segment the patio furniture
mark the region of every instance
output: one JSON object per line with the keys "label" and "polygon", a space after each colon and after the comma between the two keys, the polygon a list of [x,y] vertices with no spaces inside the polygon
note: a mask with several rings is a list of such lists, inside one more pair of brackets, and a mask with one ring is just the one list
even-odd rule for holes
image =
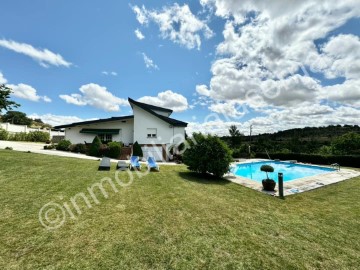
{"label": "patio furniture", "polygon": [[119,170],[124,171],[128,169],[129,165],[124,161],[118,161],[116,169]]}
{"label": "patio furniture", "polygon": [[159,171],[160,169],[158,165],[153,157],[148,157],[147,162],[147,166],[148,170],[154,169],[155,170]]}
{"label": "patio furniture", "polygon": [[109,171],[110,169],[110,158],[104,157],[103,157],[100,163],[98,170],[101,171]]}
{"label": "patio furniture", "polygon": [[129,165],[130,170],[136,170],[134,169],[141,170],[141,166],[139,162],[139,157],[137,156],[131,156],[130,161],[130,167]]}

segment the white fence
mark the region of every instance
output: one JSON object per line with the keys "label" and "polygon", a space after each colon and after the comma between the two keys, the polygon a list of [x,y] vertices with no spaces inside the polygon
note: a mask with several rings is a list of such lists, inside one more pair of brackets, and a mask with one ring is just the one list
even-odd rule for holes
{"label": "white fence", "polygon": [[65,132],[63,131],[52,131],[49,129],[31,128],[30,128],[25,125],[18,125],[7,123],[0,123],[0,128],[1,128],[9,132],[10,133],[18,133],[23,132],[28,133],[34,131],[38,131],[47,132],[50,134],[50,138],[53,138],[53,136],[65,136]]}

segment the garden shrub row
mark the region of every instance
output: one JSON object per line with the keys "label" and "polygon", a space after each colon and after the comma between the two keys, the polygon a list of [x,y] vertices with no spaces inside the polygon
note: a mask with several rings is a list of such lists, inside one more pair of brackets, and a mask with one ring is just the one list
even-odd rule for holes
{"label": "garden shrub row", "polygon": [[50,141],[50,134],[47,132],[37,131],[33,131],[28,133],[22,132],[12,134],[3,129],[0,129],[0,140],[19,141],[41,142],[46,142]]}
{"label": "garden shrub row", "polygon": [[[99,138],[95,137],[92,144],[88,145],[80,143],[78,144],[73,144],[68,140],[61,140],[56,146],[56,150],[66,151],[70,151],[76,153],[89,154],[87,155],[98,157],[102,157],[104,156],[116,159],[120,157],[121,152],[122,148],[122,142],[110,142],[107,144],[102,144]],[[44,147],[44,149],[52,149],[55,147]]]}
{"label": "garden shrub row", "polygon": [[[322,165],[330,165],[334,163],[338,163],[341,166],[360,168],[360,155],[323,155],[311,154],[291,153],[270,153],[270,157],[273,159],[288,160],[296,160],[300,162],[317,164]],[[256,153],[256,158],[268,158],[267,153]]]}

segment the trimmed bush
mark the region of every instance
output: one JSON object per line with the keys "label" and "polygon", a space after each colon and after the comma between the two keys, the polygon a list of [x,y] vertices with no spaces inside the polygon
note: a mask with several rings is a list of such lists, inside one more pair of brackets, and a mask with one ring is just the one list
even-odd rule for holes
{"label": "trimmed bush", "polygon": [[48,132],[36,131],[32,131],[34,132],[29,132],[26,137],[27,142],[28,141],[37,142],[46,142],[50,140],[50,134]]}
{"label": "trimmed bush", "polygon": [[71,150],[70,149],[71,143],[69,140],[62,140],[57,144],[56,149],[56,150],[67,151]]}
{"label": "trimmed bush", "polygon": [[122,148],[122,143],[118,142],[109,142],[108,145],[109,150],[108,155],[108,157],[117,159],[120,156]]}
{"label": "trimmed bush", "polygon": [[[299,154],[291,153],[287,154],[283,153],[270,153],[270,157],[273,159],[288,160],[296,160],[300,162],[310,163],[322,165],[330,165],[334,163],[337,163],[343,166],[353,167],[360,168],[360,155],[326,155],[304,154]],[[266,153],[257,153],[255,158],[268,158]]]}
{"label": "trimmed bush", "polygon": [[90,156],[94,156],[96,157],[100,156],[100,155],[99,151],[102,144],[102,143],[99,137],[98,136],[94,136],[96,137],[94,138],[92,143],[89,149],[89,154]]}
{"label": "trimmed bush", "polygon": [[135,156],[139,156],[140,158],[143,157],[143,152],[140,145],[139,145],[137,141],[136,141],[133,146],[133,154],[131,155]]}
{"label": "trimmed bush", "polygon": [[70,150],[71,152],[80,153],[84,154],[87,153],[87,148],[85,144],[80,143],[78,144],[71,145]]}
{"label": "trimmed bush", "polygon": [[263,164],[260,168],[260,170],[266,173],[267,180],[268,178],[269,180],[268,173],[270,172],[274,172],[274,168],[272,166],[264,164],[264,166]]}
{"label": "trimmed bush", "polygon": [[8,139],[8,140],[13,141],[27,141],[27,134],[24,132],[18,132],[20,133],[15,133],[10,135]]}
{"label": "trimmed bush", "polygon": [[0,129],[0,140],[8,140],[9,134],[7,131],[1,128]]}
{"label": "trimmed bush", "polygon": [[109,147],[105,144],[101,144],[99,148],[99,152],[98,156],[101,157],[109,157]]}
{"label": "trimmed bush", "polygon": [[187,141],[189,145],[183,155],[183,162],[188,166],[190,170],[203,174],[210,173],[217,177],[221,177],[228,171],[231,160],[232,162],[231,152],[227,145],[216,136],[209,135],[205,136],[200,133],[194,133],[192,139]]}
{"label": "trimmed bush", "polygon": [[44,150],[51,150],[56,148],[57,147],[53,144],[48,144],[50,145],[45,145],[44,148]]}

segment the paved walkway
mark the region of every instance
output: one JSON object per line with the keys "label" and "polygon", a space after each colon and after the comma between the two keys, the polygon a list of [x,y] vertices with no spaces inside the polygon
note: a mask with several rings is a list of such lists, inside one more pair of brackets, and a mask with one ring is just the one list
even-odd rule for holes
{"label": "paved walkway", "polygon": [[[85,159],[95,160],[99,160],[101,158],[95,157],[93,157],[82,154],[80,154],[69,152],[53,150],[44,150],[43,148],[45,144],[43,143],[24,142],[12,141],[4,141],[0,140],[0,149],[4,149],[7,147],[11,147],[16,151],[28,152],[29,151],[33,153],[43,154],[50,155],[67,157]],[[160,164],[169,165],[177,165],[176,163],[170,162],[163,162]],[[118,160],[112,159],[111,162],[118,162]]]}

